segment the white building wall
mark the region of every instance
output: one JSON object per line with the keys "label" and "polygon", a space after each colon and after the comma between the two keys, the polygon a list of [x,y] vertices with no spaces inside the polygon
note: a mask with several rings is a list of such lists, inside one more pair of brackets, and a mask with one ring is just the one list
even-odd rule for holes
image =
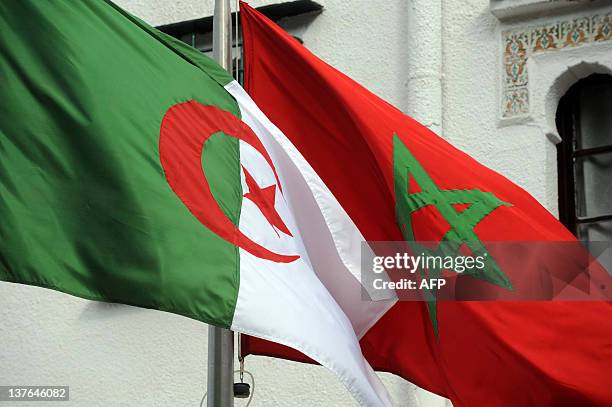
{"label": "white building wall", "polygon": [[[437,131],[459,147],[528,190],[554,213],[557,209],[554,113],[559,96],[577,79],[595,71],[612,72],[612,41],[592,41],[580,46],[530,54],[527,58],[529,107],[525,113],[504,116],[502,101],[506,96],[503,46],[507,31],[532,34],[532,27],[569,21],[580,16],[592,18],[612,11],[608,1],[555,11],[549,3],[565,7],[565,1],[521,0],[492,0],[496,13],[506,20],[501,22],[491,13],[489,0],[319,0],[326,10],[299,29],[308,48],[385,99]],[[202,323],[175,315],[127,306],[92,302],[37,288],[0,282],[0,384],[71,385],[72,406],[198,406],[206,381],[207,327]],[[255,374],[256,386],[253,406],[351,406],[356,405],[334,376],[321,367],[259,357],[248,357],[246,368]],[[213,0],[117,0],[119,4],[154,26],[211,15]],[[381,375],[399,406],[444,407],[445,402],[390,374]],[[281,1],[251,1],[254,7]],[[518,4],[528,7],[516,12]]]}
{"label": "white building wall", "polygon": [[[609,1],[582,2],[569,8],[567,1],[520,0],[477,0],[460,1],[443,1],[443,135],[451,142],[491,168],[497,170],[528,191],[553,213],[558,212],[556,144],[559,140],[555,125],[555,114],[559,99],[577,80],[593,73],[609,73],[612,66],[611,40],[592,41],[592,33],[586,33],[586,41],[577,46],[565,45],[565,35],[576,26],[576,21],[589,20],[590,30],[594,30],[596,22],[608,16],[612,9]],[[506,74],[504,68],[513,55],[504,55],[507,37],[516,32],[522,34],[527,41],[527,60],[524,67],[529,74],[518,88],[528,91],[529,106],[525,112],[507,114],[502,107],[503,100],[513,93],[505,89]],[[555,36],[555,47],[545,51],[529,52],[543,27],[553,31],[557,26],[559,31]],[[499,10],[505,7],[513,18],[500,21],[491,12],[490,5]]]}

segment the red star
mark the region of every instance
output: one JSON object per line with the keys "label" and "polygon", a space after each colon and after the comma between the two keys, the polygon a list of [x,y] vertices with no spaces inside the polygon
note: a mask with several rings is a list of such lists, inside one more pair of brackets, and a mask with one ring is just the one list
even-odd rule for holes
{"label": "red star", "polygon": [[268,222],[275,228],[290,236],[293,236],[275,208],[276,185],[274,184],[262,189],[256,182],[244,166],[242,168],[245,175],[245,180],[249,191],[243,196],[252,201],[260,210]]}

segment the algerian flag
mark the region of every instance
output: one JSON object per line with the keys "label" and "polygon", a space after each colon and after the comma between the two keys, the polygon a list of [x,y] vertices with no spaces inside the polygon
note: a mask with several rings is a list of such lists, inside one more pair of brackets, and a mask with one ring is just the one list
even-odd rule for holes
{"label": "algerian flag", "polygon": [[389,304],[360,301],[361,290],[357,272],[361,235],[320,179],[278,129],[271,124],[236,82],[209,58],[133,18],[109,2],[90,0],[71,2],[31,0],[0,3],[0,280],[51,288],[88,299],[118,302],[172,312],[287,345],[299,350],[334,371],[363,406],[391,405],[387,393],[361,353],[357,339],[384,313]]}

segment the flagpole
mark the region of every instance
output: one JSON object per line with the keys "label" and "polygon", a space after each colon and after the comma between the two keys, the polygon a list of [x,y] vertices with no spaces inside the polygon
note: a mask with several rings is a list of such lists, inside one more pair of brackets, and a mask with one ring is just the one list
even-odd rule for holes
{"label": "flagpole", "polygon": [[215,4],[213,20],[213,58],[225,69],[231,72],[232,65],[231,54],[231,29],[232,31],[231,15],[230,0],[215,0]]}
{"label": "flagpole", "polygon": [[[234,336],[233,331],[209,325],[208,336],[208,352],[207,407],[233,407],[234,403],[233,390],[233,366]],[[232,67],[231,50],[231,15],[230,0],[215,0],[213,23],[213,57],[223,68],[231,72]]]}

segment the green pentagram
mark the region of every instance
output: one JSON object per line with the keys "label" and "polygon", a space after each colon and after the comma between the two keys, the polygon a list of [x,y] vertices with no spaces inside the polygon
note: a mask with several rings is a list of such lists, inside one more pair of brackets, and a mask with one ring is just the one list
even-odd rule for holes
{"label": "green pentagram", "polygon": [[[463,245],[468,248],[473,256],[480,256],[484,258],[485,267],[480,270],[476,269],[464,273],[507,289],[512,289],[512,285],[506,275],[502,272],[492,256],[488,255],[487,249],[474,231],[475,226],[498,207],[512,205],[498,199],[494,194],[477,189],[461,190],[441,190],[435,183],[398,136],[394,134],[394,184],[396,200],[396,219],[406,240],[413,251],[431,256],[458,256]],[[428,205],[434,205],[451,228],[444,235],[436,249],[431,249],[416,243],[412,222],[412,213]],[[431,290],[423,290],[436,336],[438,331],[436,293]],[[443,269],[428,268],[427,278],[439,278]],[[420,191],[410,193],[410,176],[419,187]],[[453,205],[470,204],[467,208],[459,213]],[[424,270],[419,270],[421,277],[425,277]]]}

